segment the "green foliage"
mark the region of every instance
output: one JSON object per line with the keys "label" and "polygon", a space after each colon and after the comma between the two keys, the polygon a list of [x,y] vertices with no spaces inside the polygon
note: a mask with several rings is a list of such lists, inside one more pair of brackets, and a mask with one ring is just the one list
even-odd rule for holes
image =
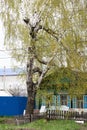
{"label": "green foliage", "polygon": [[[72,1],[70,0],[42,0],[44,1],[38,0],[31,0],[27,1],[15,0],[4,0],[1,4],[1,11],[0,15],[4,24],[5,28],[5,43],[7,47],[8,48],[12,49],[11,55],[18,61],[22,63],[26,63],[26,60],[28,56],[27,51],[28,47],[33,45],[34,44],[36,53],[39,59],[43,59],[45,57],[47,61],[52,57],[55,51],[57,48],[57,52],[54,58],[49,64],[49,68],[53,68],[51,70],[55,69],[54,70],[49,72],[50,74],[46,76],[43,80],[41,85],[41,89],[45,89],[43,88],[49,89],[49,88],[57,90],[62,89],[69,89],[71,94],[75,91],[77,93],[80,89],[83,93],[87,88],[87,82],[86,82],[84,77],[87,66],[87,57],[86,59],[87,54],[82,54],[84,51],[87,44],[87,34],[86,30],[87,24],[86,2],[85,0],[81,1],[77,0]],[[37,40],[33,43],[31,39],[30,33],[30,29],[24,24],[23,20],[26,15],[29,18],[33,15],[36,10],[39,15],[40,15],[41,20],[40,25],[41,25],[46,28],[49,33],[43,30],[43,29],[38,31],[37,36]],[[35,64],[36,64],[42,68],[45,66],[41,64],[36,61],[35,60]],[[22,48],[20,51],[16,49],[18,48]],[[76,73],[76,70],[80,71],[78,72],[80,73]],[[60,69],[55,70],[56,67]]]}
{"label": "green foliage", "polygon": [[51,90],[54,92],[56,91],[56,93],[60,92],[61,91],[67,91],[67,92],[71,94],[69,95],[78,95],[86,93],[87,89],[87,73],[79,72],[72,70],[68,68],[60,68],[58,69],[57,69],[49,74],[49,75],[44,78],[42,82],[40,87],[42,91],[43,89],[44,91],[44,89],[48,91],[48,93],[50,89]]}
{"label": "green foliage", "polygon": [[[41,0],[27,1],[16,0],[10,1],[11,0],[7,0],[3,2],[1,2],[1,4],[3,8],[1,10],[1,16],[3,20],[5,27],[5,42],[8,48],[14,48],[18,46],[22,46],[23,48],[27,48],[31,43],[30,44],[29,30],[25,25],[23,22],[23,19],[25,16],[30,17],[31,14],[32,16],[34,12],[37,11],[41,18],[41,24],[47,28],[49,28],[53,30],[58,38],[58,39],[62,39],[58,41],[49,34],[43,31],[38,32],[38,37],[37,35],[38,40],[36,41],[35,45],[37,49],[37,55],[41,56],[40,57],[40,58],[47,57],[51,57],[54,51],[54,48],[56,48],[60,49],[60,56],[63,50],[66,54],[66,61],[68,65],[74,68],[76,67],[76,68],[80,69],[83,62],[83,59],[85,63],[85,59],[78,54],[77,51],[77,50],[81,50],[87,43],[81,41],[84,41],[83,37],[86,37],[85,31],[87,23],[86,12],[85,0],[83,1],[83,5],[79,0],[73,2],[70,0],[66,1],[62,0],[45,0],[42,2]],[[75,60],[75,59],[79,58],[80,64]],[[18,45],[18,42],[21,41],[21,45]],[[65,36],[64,34],[64,30],[65,31],[67,32]],[[14,55],[18,55],[17,54],[16,51]],[[61,59],[59,59],[57,57],[56,61]],[[64,62],[62,57],[61,61]],[[59,50],[57,55],[59,56]],[[19,60],[21,61],[21,58],[18,59]],[[25,59],[24,57],[22,60]],[[17,59],[17,56],[15,58]],[[64,35],[63,37],[61,36]],[[62,56],[63,58],[63,53]],[[62,45],[61,43],[62,41]],[[67,51],[66,49],[67,47]]]}

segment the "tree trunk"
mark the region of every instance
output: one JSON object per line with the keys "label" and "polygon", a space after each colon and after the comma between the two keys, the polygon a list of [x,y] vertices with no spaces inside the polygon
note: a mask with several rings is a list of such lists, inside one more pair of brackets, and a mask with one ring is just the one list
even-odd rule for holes
{"label": "tree trunk", "polygon": [[[27,83],[26,81],[27,85],[27,91],[28,97],[26,109],[26,114],[33,114],[34,106],[35,93],[34,84],[32,79],[33,75],[33,71],[34,57],[33,58],[32,54],[30,54],[29,61],[27,64]],[[31,49],[31,48],[30,47],[30,49]]]}
{"label": "tree trunk", "polygon": [[[35,100],[34,102],[35,96],[35,95],[33,91],[28,91],[28,97],[27,101],[26,114],[33,114],[34,106],[34,104]],[[30,87],[32,87],[31,85]]]}

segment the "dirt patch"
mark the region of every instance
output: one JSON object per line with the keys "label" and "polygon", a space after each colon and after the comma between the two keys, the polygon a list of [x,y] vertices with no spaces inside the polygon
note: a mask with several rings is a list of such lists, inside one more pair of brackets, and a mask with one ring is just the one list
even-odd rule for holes
{"label": "dirt patch", "polygon": [[6,124],[15,124],[15,122],[14,118],[12,118],[8,119],[10,118],[4,120],[5,125]]}
{"label": "dirt patch", "polygon": [[15,122],[14,118],[6,118],[8,117],[4,118],[6,117],[1,117],[0,119],[0,123],[3,124],[14,124]]}
{"label": "dirt patch", "polygon": [[[3,120],[3,123],[6,124],[16,124],[15,119],[13,118],[5,118],[7,119]],[[39,130],[41,129],[29,128],[17,128],[14,130]]]}

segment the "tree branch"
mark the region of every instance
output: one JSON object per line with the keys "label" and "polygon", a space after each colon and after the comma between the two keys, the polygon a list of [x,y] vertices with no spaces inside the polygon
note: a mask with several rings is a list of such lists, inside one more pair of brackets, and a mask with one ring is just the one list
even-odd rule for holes
{"label": "tree branch", "polygon": [[[23,19],[26,24],[29,25],[30,29],[30,35],[32,38],[33,39],[37,40],[36,39],[38,31],[42,29],[43,30],[49,34],[56,39],[57,42],[61,42],[61,46],[62,45],[64,49],[68,51],[68,48],[65,46],[64,45],[61,41],[61,40],[65,35],[67,32],[65,29],[64,32],[60,34],[57,33],[51,29],[45,27],[41,25],[39,25],[39,24],[41,20],[39,18],[37,22],[36,20],[36,24],[34,26],[30,23],[30,19],[26,18],[24,19]],[[37,56],[36,57],[40,63],[47,64],[47,63],[38,59]]]}
{"label": "tree branch", "polygon": [[40,76],[42,72],[42,71],[39,67],[35,67],[33,70],[33,74],[34,73],[38,72]]}
{"label": "tree branch", "polygon": [[43,78],[49,69],[48,65],[47,68],[44,70],[43,71],[38,80],[38,82],[37,86],[39,87],[41,83]]}
{"label": "tree branch", "polygon": [[65,35],[68,31],[64,30],[64,32],[60,34],[55,33],[53,30],[48,28],[43,27],[41,28],[49,34],[56,39],[57,42],[60,42],[63,47],[67,52],[68,50],[68,49],[63,43],[61,40]]}
{"label": "tree branch", "polygon": [[38,87],[39,87],[41,83],[43,78],[48,71],[50,67],[49,65],[50,63],[54,58],[57,53],[57,49],[55,49],[55,51],[53,55],[47,63],[47,66],[46,67],[41,74],[38,80],[38,85],[37,83]]}
{"label": "tree branch", "polygon": [[47,65],[48,62],[44,61],[46,60],[39,59],[37,55],[35,53],[35,57],[39,63],[46,65]]}
{"label": "tree branch", "polygon": [[42,29],[52,36],[58,41],[59,37],[58,39],[58,34],[56,33],[52,30],[48,28],[46,28],[42,26]]}

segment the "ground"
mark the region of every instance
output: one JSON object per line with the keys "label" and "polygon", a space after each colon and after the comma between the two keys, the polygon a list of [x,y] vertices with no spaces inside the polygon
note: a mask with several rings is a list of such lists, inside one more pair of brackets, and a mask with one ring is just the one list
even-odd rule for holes
{"label": "ground", "polygon": [[[14,126],[15,122],[14,117],[12,118],[6,118],[2,120],[0,120],[0,124],[3,124],[1,123],[6,124],[12,125],[13,124]],[[79,124],[80,128],[78,129],[74,129],[77,130],[87,130],[87,123],[85,124]],[[39,128],[35,129],[37,128],[17,128],[13,130],[43,130],[41,129],[37,129]],[[69,130],[71,129],[67,129],[65,130]],[[6,130],[7,130],[7,129],[6,128]]]}

